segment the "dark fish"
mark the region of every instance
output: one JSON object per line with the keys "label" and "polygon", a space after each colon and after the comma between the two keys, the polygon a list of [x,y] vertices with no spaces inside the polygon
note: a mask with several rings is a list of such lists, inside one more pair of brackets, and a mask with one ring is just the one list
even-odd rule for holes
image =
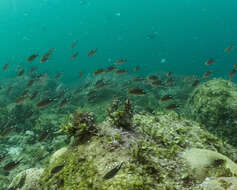
{"label": "dark fish", "polygon": [[120,164],[115,167],[107,173],[104,175],[103,179],[107,180],[113,178],[121,168],[123,164],[123,162],[120,163]]}
{"label": "dark fish", "polygon": [[230,46],[226,48],[225,48],[224,52],[229,52],[234,48],[233,44],[232,46]]}
{"label": "dark fish", "polygon": [[169,105],[165,107],[165,109],[170,110],[175,109],[179,107],[179,105],[172,103],[173,104],[169,104]]}
{"label": "dark fish", "polygon": [[62,73],[58,73],[55,75],[55,79],[57,79],[61,77],[62,75]]}
{"label": "dark fish", "polygon": [[54,101],[56,99],[51,98],[48,98],[44,99],[37,103],[36,106],[36,107],[40,108],[38,107],[42,107],[46,106]]}
{"label": "dark fish", "polygon": [[142,95],[146,94],[144,90],[139,88],[134,88],[128,91],[129,94],[138,95]]}
{"label": "dark fish", "polygon": [[14,169],[18,166],[19,166],[19,165],[22,160],[22,159],[18,161],[12,161],[6,164],[3,168],[5,171],[10,171]]}
{"label": "dark fish", "polygon": [[20,96],[26,96],[28,92],[28,90],[24,90],[21,94]]}
{"label": "dark fish", "polygon": [[105,72],[105,69],[99,69],[95,71],[94,74],[95,75],[97,75]]}
{"label": "dark fish", "polygon": [[35,60],[39,55],[40,54],[34,54],[32,55],[27,58],[27,62],[31,62]]}
{"label": "dark fish", "polygon": [[160,101],[161,99],[161,101],[165,101],[173,99],[174,98],[170,95],[163,95],[165,96],[161,97]]}
{"label": "dark fish", "polygon": [[170,77],[171,76],[171,72],[168,72],[167,75],[167,77]]}
{"label": "dark fish", "polygon": [[235,63],[234,66],[234,68],[237,68],[237,63]]}
{"label": "dark fish", "polygon": [[33,67],[30,69],[30,73],[31,73],[37,70],[37,67]]}
{"label": "dark fish", "polygon": [[201,80],[196,79],[192,84],[191,86],[194,87],[198,85],[200,81]]}
{"label": "dark fish", "polygon": [[109,72],[113,71],[116,67],[114,66],[110,66],[106,68],[105,72]]}
{"label": "dark fish", "polygon": [[16,103],[20,103],[24,101],[26,99],[27,99],[28,96],[21,96],[16,99]]}
{"label": "dark fish", "polygon": [[18,72],[18,76],[21,76],[25,73],[25,69],[23,69]]}
{"label": "dark fish", "polygon": [[203,78],[205,78],[209,77],[212,73],[212,71],[208,71],[203,74]]}
{"label": "dark fish", "polygon": [[103,88],[105,86],[109,84],[110,83],[103,81],[105,80],[100,79],[102,80],[98,80],[95,84],[95,88],[100,89],[98,88]]}
{"label": "dark fish", "polygon": [[159,86],[163,85],[161,80],[155,80],[151,82],[151,85],[154,86]]}
{"label": "dark fish", "polygon": [[48,131],[44,132],[43,133],[39,135],[38,140],[40,142],[42,142],[46,140],[49,136],[49,135]]}
{"label": "dark fish", "polygon": [[78,40],[76,40],[72,43],[71,47],[72,49],[75,48],[76,44],[77,46]]}
{"label": "dark fish", "polygon": [[36,79],[32,79],[29,81],[28,82],[26,86],[27,87],[29,88],[30,87],[34,84],[35,80]]}
{"label": "dark fish", "polygon": [[5,160],[5,159],[7,155],[7,153],[5,153],[1,155],[0,158],[0,163]]}
{"label": "dark fish", "polygon": [[80,72],[79,74],[79,78],[82,78],[83,76],[83,72]]}
{"label": "dark fish", "polygon": [[58,99],[62,98],[64,96],[65,92],[63,89],[57,96]]}
{"label": "dark fish", "polygon": [[6,137],[10,134],[13,129],[13,127],[11,127],[7,128],[9,127],[2,129],[2,130],[0,134],[1,137]]}
{"label": "dark fish", "polygon": [[233,75],[237,72],[237,69],[235,67],[229,74],[229,76],[232,80]]}
{"label": "dark fish", "polygon": [[30,100],[32,100],[37,96],[39,92],[38,91],[34,91],[32,95],[30,96]]}
{"label": "dark fish", "polygon": [[90,50],[88,53],[88,57],[90,57],[94,55],[97,51],[97,49],[93,49],[95,50]]}
{"label": "dark fish", "polygon": [[7,90],[7,95],[9,95],[13,88],[14,87],[9,87]]}
{"label": "dark fish", "polygon": [[113,64],[117,65],[120,65],[126,62],[128,60],[124,59],[120,59],[118,60]]}
{"label": "dark fish", "polygon": [[137,72],[140,68],[141,67],[137,66],[134,68],[134,72]]}
{"label": "dark fish", "polygon": [[216,60],[212,58],[208,60],[205,62],[205,65],[210,65],[214,63],[215,61]]}
{"label": "dark fish", "polygon": [[49,51],[45,53],[40,60],[41,63],[47,62],[49,59],[54,50],[54,48],[52,48],[48,50]]}
{"label": "dark fish", "polygon": [[62,164],[55,167],[51,170],[51,174],[55,174],[59,172],[64,168],[65,164],[65,163]]}
{"label": "dark fish", "polygon": [[118,70],[114,73],[119,74],[127,73],[129,71],[125,69],[120,69]]}
{"label": "dark fish", "polygon": [[146,79],[139,77],[135,77],[134,76],[133,81],[136,82],[144,81]]}
{"label": "dark fish", "polygon": [[71,57],[71,61],[75,60],[76,58],[79,54],[77,51],[76,53],[74,53]]}
{"label": "dark fish", "polygon": [[69,102],[69,98],[65,98],[60,102],[59,106],[60,108],[64,106],[65,104]]}
{"label": "dark fish", "polygon": [[6,71],[8,68],[10,63],[8,63],[4,65],[3,70],[4,71]]}
{"label": "dark fish", "polygon": [[157,80],[158,80],[158,77],[155,75],[149,75],[148,77],[147,75],[147,80],[154,80],[152,81]]}

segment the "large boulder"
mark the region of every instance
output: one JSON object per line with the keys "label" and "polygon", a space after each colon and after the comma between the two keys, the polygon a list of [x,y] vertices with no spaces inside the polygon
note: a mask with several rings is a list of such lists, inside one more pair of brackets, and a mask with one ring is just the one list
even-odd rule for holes
{"label": "large boulder", "polygon": [[221,79],[214,79],[216,80],[211,80],[200,85],[195,89],[189,98],[187,104],[187,108],[189,116],[193,119],[204,124],[209,131],[217,135],[232,144],[237,145],[237,86],[230,81],[225,80]]}

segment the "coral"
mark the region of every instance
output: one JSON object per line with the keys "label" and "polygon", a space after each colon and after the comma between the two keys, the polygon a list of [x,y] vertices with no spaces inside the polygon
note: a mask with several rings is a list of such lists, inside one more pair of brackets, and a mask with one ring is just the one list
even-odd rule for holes
{"label": "coral", "polygon": [[44,170],[43,169],[31,168],[26,170],[25,170],[21,172],[15,177],[11,183],[8,188],[8,190],[39,190],[39,181],[40,177],[42,174]]}
{"label": "coral", "polygon": [[132,106],[130,100],[128,99],[123,103],[123,107],[121,109],[121,102],[117,99],[115,99],[111,105],[107,110],[108,115],[111,119],[113,123],[115,126],[124,128],[128,130],[130,130],[132,125],[132,121],[133,113]]}
{"label": "coral", "polygon": [[187,114],[193,119],[204,124],[209,131],[222,138],[232,144],[237,146],[237,135],[233,135],[237,133],[237,103],[236,105],[237,99],[237,86],[233,83],[229,81],[221,79],[215,79],[217,80],[212,80],[202,84],[197,87],[193,92],[188,100],[186,108],[187,108]]}
{"label": "coral", "polygon": [[73,144],[83,143],[90,139],[90,137],[94,135],[96,131],[95,118],[94,114],[86,112],[84,112],[80,109],[77,109],[74,113],[73,115],[68,115],[67,119],[66,120],[61,126],[60,132],[61,131],[62,131],[69,137],[74,137],[74,141]]}

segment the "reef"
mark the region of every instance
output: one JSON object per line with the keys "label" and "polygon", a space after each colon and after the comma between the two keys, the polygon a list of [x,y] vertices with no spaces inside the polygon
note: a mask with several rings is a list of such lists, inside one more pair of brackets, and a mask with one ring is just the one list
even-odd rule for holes
{"label": "reef", "polygon": [[236,105],[237,99],[237,86],[230,81],[225,80],[221,79],[214,79],[216,80],[211,80],[200,85],[193,91],[188,100],[186,108],[188,110],[186,115],[192,119],[197,121],[205,125],[208,130],[212,133],[218,136],[229,143],[236,146],[237,144],[237,103]]}
{"label": "reef", "polygon": [[[48,166],[44,170],[39,183],[41,189],[59,189],[104,190],[144,190],[167,189],[185,189],[190,190],[204,188],[203,184],[208,178],[216,179],[236,176],[236,170],[237,166],[234,162],[237,154],[237,150],[217,137],[205,130],[202,125],[182,117],[171,110],[169,113],[157,112],[153,114],[133,114],[129,123],[133,130],[129,130],[123,127],[118,127],[110,117],[103,122],[96,125],[90,138],[76,145],[72,144],[55,155]],[[212,169],[208,172],[204,172],[207,166]],[[203,159],[190,159],[197,156]],[[81,132],[81,128],[72,128]],[[195,168],[201,165],[200,171]],[[72,124],[73,118],[67,122]],[[64,131],[69,134],[70,130]]]}

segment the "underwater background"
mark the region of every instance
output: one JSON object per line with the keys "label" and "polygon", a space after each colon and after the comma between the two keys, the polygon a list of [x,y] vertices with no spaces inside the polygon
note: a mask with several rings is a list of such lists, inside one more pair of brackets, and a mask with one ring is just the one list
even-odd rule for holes
{"label": "underwater background", "polygon": [[[165,176],[164,169],[178,165],[174,179],[177,189],[192,189],[203,182],[204,178],[176,176],[183,170],[179,155],[189,148],[205,149],[191,154],[207,154],[206,149],[221,153],[236,162],[237,146],[236,128],[237,118],[235,75],[237,71],[237,29],[236,18],[237,2],[233,0],[224,1],[220,0],[215,1],[205,0],[194,1],[190,0],[128,0],[72,0],[68,1],[54,0],[1,0],[0,5],[0,143],[0,190],[27,190],[27,171],[16,185],[10,185],[16,175],[28,169],[40,168],[40,170],[30,172],[39,172],[38,177],[44,172],[41,182],[48,185],[37,189],[53,189],[50,179],[56,176],[60,178],[63,172],[69,168],[68,162],[50,167],[53,153],[62,148],[74,146],[77,142],[82,145],[74,152],[69,148],[68,153],[74,155],[81,151],[83,156],[90,157],[85,141],[91,142],[92,152],[98,150],[98,157],[102,159],[106,155],[100,166],[91,168],[95,161],[87,162],[77,170],[99,171],[93,188],[86,181],[81,189],[95,189],[114,190],[119,177],[117,173],[135,174],[134,184],[128,187],[121,184],[124,189],[135,190],[143,189],[151,190],[164,187],[165,181],[155,179],[153,174],[148,168],[155,172],[159,170]],[[160,147],[167,152],[159,154],[164,163],[159,169],[155,167],[156,163],[152,156]],[[134,187],[140,177],[145,175],[141,171],[153,179],[144,186]],[[121,159],[121,163],[114,164],[111,171],[106,168],[115,159]],[[66,178],[64,183],[57,186],[58,189],[67,189]],[[107,153],[120,150],[118,156]],[[236,172],[229,173],[225,171],[229,175],[237,176],[237,165]],[[144,143],[146,148],[139,152]],[[113,179],[116,183],[105,181]],[[157,136],[157,130],[163,132]],[[91,176],[79,176],[86,179]],[[87,131],[81,127],[86,125]],[[107,166],[99,169],[103,164]],[[175,133],[170,135],[170,130]],[[154,183],[159,185],[154,188]]]}

